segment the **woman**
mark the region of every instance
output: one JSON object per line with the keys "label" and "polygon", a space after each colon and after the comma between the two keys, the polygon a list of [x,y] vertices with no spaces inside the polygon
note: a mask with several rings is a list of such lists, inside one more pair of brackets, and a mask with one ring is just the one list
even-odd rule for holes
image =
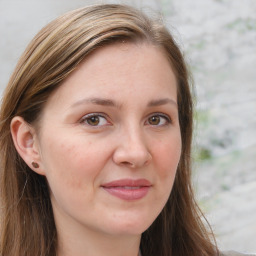
{"label": "woman", "polygon": [[32,41],[21,58],[9,82],[2,101],[0,129],[1,139],[1,244],[0,255],[11,256],[24,255],[91,255],[148,255],[185,255],[219,255],[217,247],[212,243],[213,235],[205,228],[201,218],[202,214],[195,201],[191,186],[190,159],[192,128],[192,103],[189,85],[189,76],[181,53],[170,34],[159,21],[152,21],[140,12],[130,7],[121,5],[99,5],[72,11],[60,17],[41,30]]}

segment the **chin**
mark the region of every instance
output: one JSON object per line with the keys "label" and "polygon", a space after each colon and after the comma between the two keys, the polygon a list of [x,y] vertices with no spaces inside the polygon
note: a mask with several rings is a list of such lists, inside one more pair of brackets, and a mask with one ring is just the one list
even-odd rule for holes
{"label": "chin", "polygon": [[155,219],[151,216],[148,216],[139,215],[135,216],[128,216],[124,216],[120,218],[115,218],[114,223],[113,221],[109,227],[112,232],[119,235],[123,234],[130,235],[140,235],[149,228]]}

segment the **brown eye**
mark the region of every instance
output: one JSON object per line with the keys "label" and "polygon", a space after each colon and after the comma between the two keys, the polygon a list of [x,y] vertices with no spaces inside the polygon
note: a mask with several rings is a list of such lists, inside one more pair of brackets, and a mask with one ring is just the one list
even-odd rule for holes
{"label": "brown eye", "polygon": [[99,114],[93,113],[87,115],[82,118],[81,123],[86,125],[89,126],[98,127],[110,125],[110,124],[106,118],[106,117],[103,116]]}
{"label": "brown eye", "polygon": [[159,125],[160,121],[160,116],[153,116],[149,118],[148,123],[151,125]]}
{"label": "brown eye", "polygon": [[94,116],[90,117],[86,120],[88,124],[92,126],[96,126],[99,125],[100,121],[100,118],[97,116]]}
{"label": "brown eye", "polygon": [[158,114],[154,115],[148,118],[147,123],[148,124],[152,126],[163,126],[168,124],[172,122],[171,121],[169,117],[163,114]]}

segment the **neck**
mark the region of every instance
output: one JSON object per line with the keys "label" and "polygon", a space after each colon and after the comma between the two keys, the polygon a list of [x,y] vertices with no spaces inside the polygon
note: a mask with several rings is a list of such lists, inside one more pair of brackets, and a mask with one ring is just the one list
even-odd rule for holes
{"label": "neck", "polygon": [[96,241],[95,239],[88,239],[88,237],[84,238],[74,239],[73,241],[69,239],[68,241],[62,238],[59,242],[58,247],[58,251],[57,256],[69,256],[73,255],[80,256],[121,256],[119,255],[126,256],[139,256],[139,239],[129,238],[131,239],[125,238],[111,238],[106,236],[105,238],[102,237]]}
{"label": "neck", "polygon": [[61,230],[57,226],[58,240],[58,249],[57,256],[73,256],[71,255],[79,256],[121,256],[139,256],[139,247],[140,243],[141,235],[111,235],[98,232],[94,230],[83,229],[77,230],[79,229],[74,230],[74,226],[69,229],[64,228]]}

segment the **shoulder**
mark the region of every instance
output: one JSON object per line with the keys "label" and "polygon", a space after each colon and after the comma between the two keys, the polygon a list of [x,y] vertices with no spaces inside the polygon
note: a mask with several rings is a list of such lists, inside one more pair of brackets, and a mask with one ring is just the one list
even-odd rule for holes
{"label": "shoulder", "polygon": [[256,256],[256,254],[246,254],[240,253],[233,251],[225,251],[227,252],[222,252],[221,251],[220,256]]}

